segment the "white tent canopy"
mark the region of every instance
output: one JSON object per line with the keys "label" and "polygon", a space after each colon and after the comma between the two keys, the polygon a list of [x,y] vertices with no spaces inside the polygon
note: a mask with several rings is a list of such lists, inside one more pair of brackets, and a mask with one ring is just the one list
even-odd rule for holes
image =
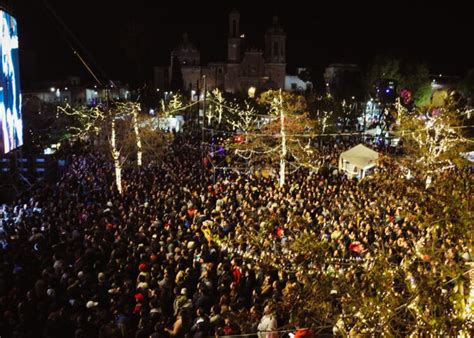
{"label": "white tent canopy", "polygon": [[349,176],[355,177],[362,178],[366,176],[369,169],[377,165],[377,162],[379,157],[379,153],[367,147],[362,144],[360,144],[340,154],[339,161],[339,170],[343,170],[347,172]]}
{"label": "white tent canopy", "polygon": [[469,151],[471,152],[460,153],[461,156],[467,160],[471,162],[474,162],[474,151]]}
{"label": "white tent canopy", "polygon": [[366,130],[365,133],[366,134],[370,134],[368,135],[375,136],[380,135],[382,131],[380,127],[381,126],[377,126],[376,128]]}

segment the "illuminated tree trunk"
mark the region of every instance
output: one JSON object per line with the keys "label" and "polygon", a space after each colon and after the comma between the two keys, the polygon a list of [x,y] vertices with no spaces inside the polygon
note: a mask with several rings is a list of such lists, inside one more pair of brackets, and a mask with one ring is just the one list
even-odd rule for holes
{"label": "illuminated tree trunk", "polygon": [[206,115],[208,122],[208,124],[206,125],[210,126],[212,121],[213,115],[213,114],[211,109],[208,109],[207,113],[206,111]]}
{"label": "illuminated tree trunk", "polygon": [[285,184],[286,162],[287,149],[286,144],[286,137],[284,125],[284,120],[285,118],[283,109],[282,104],[282,100],[281,89],[280,92],[279,98],[280,112],[280,128],[281,142],[280,163],[280,167],[279,184],[281,187]]}
{"label": "illuminated tree trunk", "polygon": [[218,110],[218,123],[220,126],[222,119],[223,108],[221,106]]}
{"label": "illuminated tree trunk", "polygon": [[116,138],[115,121],[115,120],[112,116],[111,131],[111,139],[112,153],[114,165],[115,173],[116,185],[118,190],[121,195],[122,193],[122,188],[121,175],[122,167],[120,161],[120,151],[117,150]]}
{"label": "illuminated tree trunk", "polygon": [[[474,317],[474,263],[470,261],[467,265],[469,269],[468,272],[469,285],[468,288],[467,299],[461,302],[461,308],[462,312],[459,317],[466,323],[468,323],[472,321]],[[467,324],[459,333],[458,331],[458,337],[463,338],[471,337],[469,332]]]}
{"label": "illuminated tree trunk", "polygon": [[217,90],[218,96],[217,94],[217,99],[220,104],[217,109],[218,113],[218,124],[220,125],[222,120],[223,108],[222,104],[224,101],[224,100],[221,93],[218,91]]}
{"label": "illuminated tree trunk", "polygon": [[142,164],[142,148],[141,137],[139,132],[138,119],[138,110],[135,109],[134,108],[132,112],[133,116],[133,125],[136,138],[137,156],[137,165],[140,167]]}

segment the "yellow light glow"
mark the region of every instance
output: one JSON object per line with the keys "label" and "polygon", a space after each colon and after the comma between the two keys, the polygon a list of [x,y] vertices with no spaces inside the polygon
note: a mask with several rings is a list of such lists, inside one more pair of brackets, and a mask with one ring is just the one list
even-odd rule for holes
{"label": "yellow light glow", "polygon": [[251,86],[248,90],[248,95],[250,98],[254,98],[255,96],[256,88],[252,86],[252,88]]}

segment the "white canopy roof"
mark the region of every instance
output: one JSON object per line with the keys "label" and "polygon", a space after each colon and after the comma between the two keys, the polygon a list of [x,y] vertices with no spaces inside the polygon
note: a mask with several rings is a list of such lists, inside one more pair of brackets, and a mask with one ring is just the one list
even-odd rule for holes
{"label": "white canopy roof", "polygon": [[466,159],[471,162],[474,162],[474,151],[469,151],[471,152],[461,153],[459,154]]}
{"label": "white canopy roof", "polygon": [[368,134],[372,136],[380,135],[381,133],[381,129],[378,125],[376,128],[366,130],[365,133],[366,134]]}
{"label": "white canopy roof", "polygon": [[362,144],[356,146],[345,152],[341,153],[340,159],[347,161],[361,169],[368,168],[376,165],[379,155],[377,152],[367,147]]}

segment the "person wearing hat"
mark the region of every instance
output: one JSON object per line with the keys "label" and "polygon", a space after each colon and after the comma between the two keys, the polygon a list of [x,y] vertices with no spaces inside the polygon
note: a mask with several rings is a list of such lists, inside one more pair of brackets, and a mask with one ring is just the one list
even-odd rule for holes
{"label": "person wearing hat", "polygon": [[141,263],[138,268],[139,270],[140,271],[138,276],[137,277],[137,284],[142,282],[149,283],[150,279],[150,273],[147,271],[148,269],[147,265],[145,263]]}
{"label": "person wearing hat", "polygon": [[143,306],[145,296],[141,293],[137,293],[134,295],[135,301],[136,299],[136,304],[133,311],[134,314],[139,314]]}

